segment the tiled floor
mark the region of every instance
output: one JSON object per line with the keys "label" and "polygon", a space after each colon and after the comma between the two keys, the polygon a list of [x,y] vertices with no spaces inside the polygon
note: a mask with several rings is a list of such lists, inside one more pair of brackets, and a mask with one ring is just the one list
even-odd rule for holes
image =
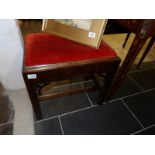
{"label": "tiled floor", "polygon": [[[150,67],[148,64],[144,65],[141,69],[137,70],[131,70],[128,75],[122,86],[112,98],[110,102],[104,103],[100,106],[96,105],[96,100],[99,92],[84,93],[86,94],[70,96],[52,100],[41,104],[42,110],[44,115],[44,119],[39,121],[35,121],[35,133],[43,135],[59,135],[63,134],[68,135],[110,135],[147,134],[155,134],[155,82],[153,79],[155,76],[155,63],[150,63]],[[74,87],[80,86],[81,84],[77,83]],[[90,80],[86,85],[91,84]]]}

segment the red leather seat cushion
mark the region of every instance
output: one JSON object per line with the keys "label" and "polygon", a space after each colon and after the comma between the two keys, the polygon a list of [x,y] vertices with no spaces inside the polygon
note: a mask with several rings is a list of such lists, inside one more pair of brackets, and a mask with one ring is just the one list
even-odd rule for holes
{"label": "red leather seat cushion", "polygon": [[115,51],[111,48],[103,41],[102,41],[99,49],[97,49],[84,45],[73,42],[50,34],[42,33],[37,33],[35,34],[30,34],[26,36],[25,41],[25,66],[31,66],[42,65],[59,63],[64,62],[69,62],[87,60],[99,58],[103,58],[116,57],[116,55]]}

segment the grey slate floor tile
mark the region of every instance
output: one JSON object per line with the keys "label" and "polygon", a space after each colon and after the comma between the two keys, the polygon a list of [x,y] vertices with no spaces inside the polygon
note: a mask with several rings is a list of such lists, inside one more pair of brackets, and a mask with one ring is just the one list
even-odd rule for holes
{"label": "grey slate floor tile", "polygon": [[121,100],[117,100],[119,101],[110,102],[105,104],[106,105],[98,106],[89,109],[70,114],[60,117],[64,133],[64,134],[69,135],[103,135],[110,134],[114,135],[125,134],[130,134],[135,131],[136,131],[142,128],[141,127],[136,120],[125,107]]}

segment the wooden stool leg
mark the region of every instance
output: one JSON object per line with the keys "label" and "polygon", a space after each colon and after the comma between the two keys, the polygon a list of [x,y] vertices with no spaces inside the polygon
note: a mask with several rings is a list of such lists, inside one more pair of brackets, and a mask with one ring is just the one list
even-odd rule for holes
{"label": "wooden stool leg", "polygon": [[142,56],[138,64],[137,63],[137,68],[139,68],[144,59],[149,52],[155,40],[155,37],[152,37],[149,43]]}
{"label": "wooden stool leg", "polygon": [[43,119],[42,118],[42,114],[41,110],[37,96],[35,87],[32,81],[31,83],[27,78],[27,76],[24,76],[24,78],[27,89],[31,102],[33,109],[36,115],[37,120]]}
{"label": "wooden stool leg", "polygon": [[118,69],[119,65],[120,62],[119,61],[116,65],[115,63],[114,71],[113,72],[106,75],[105,74],[104,81],[104,85],[101,91],[100,90],[100,95],[98,100],[98,104],[100,105],[104,102],[108,101],[110,99],[111,95],[110,93],[109,95],[111,88],[112,84],[115,78],[116,73]]}
{"label": "wooden stool leg", "polygon": [[125,40],[123,44],[123,48],[124,48],[130,35],[130,33],[128,33]]}
{"label": "wooden stool leg", "polygon": [[104,81],[104,87],[100,93],[99,96],[98,100],[98,104],[100,105],[105,101],[109,100],[110,96],[109,95],[107,99],[107,95],[111,86],[112,82],[114,78],[114,75],[109,76],[107,75],[106,74]]}

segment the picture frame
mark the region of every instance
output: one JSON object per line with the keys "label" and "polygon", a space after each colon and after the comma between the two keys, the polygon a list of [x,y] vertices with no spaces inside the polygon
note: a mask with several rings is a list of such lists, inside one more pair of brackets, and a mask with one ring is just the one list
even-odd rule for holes
{"label": "picture frame", "polygon": [[101,42],[102,36],[104,32],[107,23],[107,19],[45,19],[43,20],[42,31],[50,33],[54,35],[56,35],[73,41],[90,46],[98,49]]}

